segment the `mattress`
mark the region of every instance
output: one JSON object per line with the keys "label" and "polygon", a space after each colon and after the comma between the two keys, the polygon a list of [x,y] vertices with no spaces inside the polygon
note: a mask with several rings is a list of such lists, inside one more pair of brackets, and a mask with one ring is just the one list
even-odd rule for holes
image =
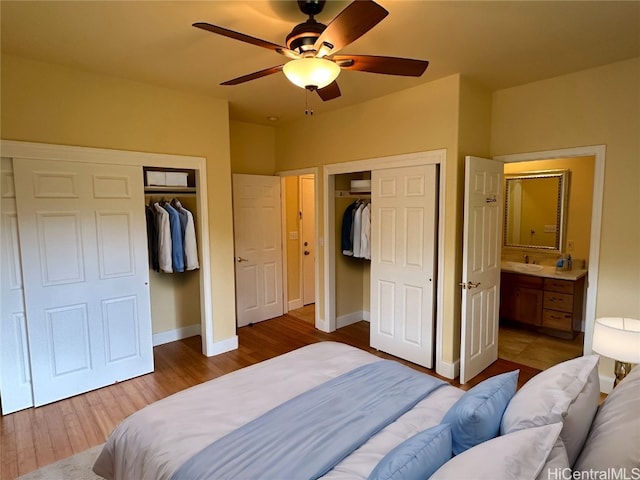
{"label": "mattress", "polygon": [[[319,342],[245,368],[183,391],[149,405],[126,419],[111,434],[94,466],[94,472],[107,479],[140,479],[167,480],[186,461],[209,444],[284,402],[318,385],[361,366],[381,359],[360,349],[336,342]],[[448,409],[464,392],[457,388],[446,385],[435,391],[402,416],[372,437],[325,475],[325,479],[365,479],[387,452],[406,439],[422,430],[438,424]]]}

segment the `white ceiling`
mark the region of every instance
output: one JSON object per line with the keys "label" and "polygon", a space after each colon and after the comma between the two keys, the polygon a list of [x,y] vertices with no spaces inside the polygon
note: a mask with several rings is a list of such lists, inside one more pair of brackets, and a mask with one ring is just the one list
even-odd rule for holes
{"label": "white ceiling", "polygon": [[[307,19],[293,1],[273,0],[157,1],[17,1],[1,0],[1,52],[229,100],[231,119],[266,124],[270,116],[278,117],[278,123],[304,117],[305,91],[294,86],[280,73],[235,86],[219,86],[220,82],[282,63],[285,58],[272,51],[209,33],[191,26],[196,21],[211,23],[282,45],[293,26]],[[457,73],[471,77],[491,90],[502,89],[634,57],[640,56],[640,1],[470,1],[378,0],[390,13],[381,23],[340,53],[397,56],[430,60],[430,66],[421,78],[399,77],[344,70],[338,80],[343,95],[337,99],[324,103],[314,94],[310,99],[316,115]],[[343,0],[329,0],[318,20],[326,24],[351,2]]]}

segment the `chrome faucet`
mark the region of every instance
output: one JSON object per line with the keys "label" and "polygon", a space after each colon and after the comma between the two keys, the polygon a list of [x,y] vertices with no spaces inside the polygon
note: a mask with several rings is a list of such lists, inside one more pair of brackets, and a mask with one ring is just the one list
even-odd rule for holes
{"label": "chrome faucet", "polygon": [[526,253],[524,256],[524,260],[527,265],[529,262],[529,257]]}

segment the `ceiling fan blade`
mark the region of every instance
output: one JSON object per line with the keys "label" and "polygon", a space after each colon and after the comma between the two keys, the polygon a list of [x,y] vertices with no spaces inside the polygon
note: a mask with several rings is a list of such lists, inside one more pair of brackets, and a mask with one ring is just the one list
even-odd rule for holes
{"label": "ceiling fan blade", "polygon": [[290,58],[300,58],[299,54],[283,46],[272,43],[268,41],[257,38],[218,26],[203,22],[195,22],[192,26],[217,34],[257,46],[269,49],[286,56]]}
{"label": "ceiling fan blade", "polygon": [[284,65],[279,65],[255,72],[221,83],[220,85],[237,85],[245,82],[263,77],[282,71]]}
{"label": "ceiling fan blade", "polygon": [[338,85],[336,81],[333,81],[332,83],[320,89],[316,89],[318,94],[323,101],[327,101],[342,96]]}
{"label": "ceiling fan blade", "polygon": [[363,55],[335,55],[330,58],[342,68],[348,70],[355,70],[383,74],[409,76],[419,77],[424,73],[429,63],[428,61],[394,57]]}
{"label": "ceiling fan blade", "polygon": [[[373,1],[371,0],[356,0],[349,5],[337,16],[332,20],[315,42],[314,49],[322,56],[338,51],[354,41],[370,30],[388,15],[388,11]],[[326,49],[326,44],[329,44],[330,48]],[[320,50],[324,44],[325,48]]]}

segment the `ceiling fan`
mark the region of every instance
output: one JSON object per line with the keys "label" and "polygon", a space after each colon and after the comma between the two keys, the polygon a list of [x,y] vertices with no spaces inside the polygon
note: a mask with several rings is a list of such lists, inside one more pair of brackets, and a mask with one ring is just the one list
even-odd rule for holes
{"label": "ceiling fan", "polygon": [[286,47],[218,26],[203,22],[194,23],[193,26],[213,33],[272,50],[290,59],[286,63],[248,74],[222,83],[221,85],[235,85],[283,71],[289,80],[296,85],[311,91],[316,91],[323,101],[334,99],[341,95],[336,79],[342,69],[403,76],[422,76],[428,65],[428,61],[386,56],[358,55],[339,55],[337,52],[365,34],[388,15],[388,11],[371,0],[355,0],[350,4],[327,25],[318,22],[313,18],[324,9],[325,0],[297,0],[299,9],[309,17],[306,21],[295,26],[285,39]]}

